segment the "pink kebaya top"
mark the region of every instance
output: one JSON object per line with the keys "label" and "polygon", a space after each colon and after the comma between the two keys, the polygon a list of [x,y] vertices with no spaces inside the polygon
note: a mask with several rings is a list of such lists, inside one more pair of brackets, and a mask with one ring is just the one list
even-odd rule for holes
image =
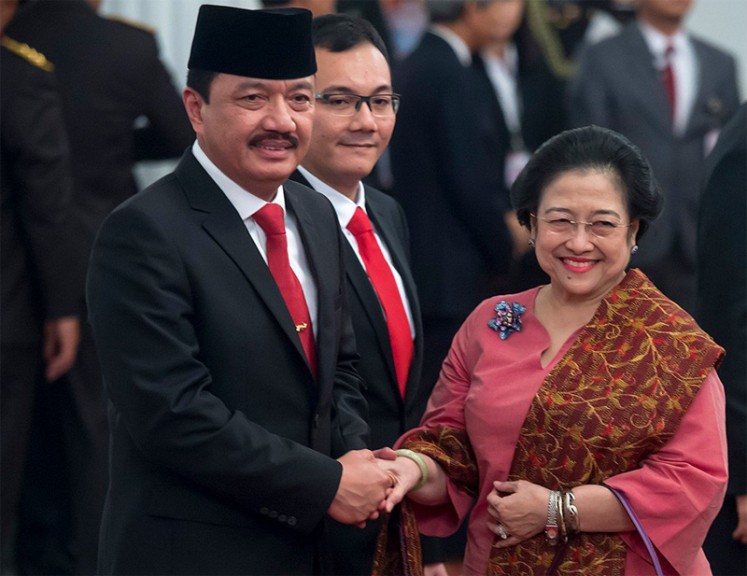
{"label": "pink kebaya top", "polygon": [[[435,537],[452,534],[474,505],[469,523],[463,574],[486,574],[491,545],[495,536],[488,528],[487,498],[494,480],[507,480],[518,437],[531,403],[546,376],[566,353],[576,337],[574,332],[549,365],[542,367],[541,353],[550,347],[550,336],[533,313],[538,287],[519,294],[492,298],[479,305],[467,319],[456,336],[420,426],[428,428],[443,426],[466,430],[475,454],[480,477],[479,494],[476,502],[449,481],[450,503],[438,506],[413,505],[421,533]],[[644,461],[640,468],[610,477],[606,483],[625,494],[657,549],[662,565],[677,573],[699,576],[711,573],[701,547],[707,531],[722,502],[727,478],[723,387],[715,372],[711,370],[671,440],[657,453]],[[502,300],[524,304],[526,311],[521,317],[522,329],[503,340],[487,324],[494,315],[495,305]],[[622,535],[629,549],[626,559],[626,574],[640,576],[655,574],[646,550],[636,532]]]}

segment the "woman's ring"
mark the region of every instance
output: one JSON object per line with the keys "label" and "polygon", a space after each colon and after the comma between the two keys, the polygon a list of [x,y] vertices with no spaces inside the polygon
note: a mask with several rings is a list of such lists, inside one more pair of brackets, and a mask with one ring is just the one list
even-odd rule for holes
{"label": "woman's ring", "polygon": [[508,538],[508,535],[503,525],[499,523],[498,525],[497,523],[498,536],[499,534],[500,538],[504,540]]}

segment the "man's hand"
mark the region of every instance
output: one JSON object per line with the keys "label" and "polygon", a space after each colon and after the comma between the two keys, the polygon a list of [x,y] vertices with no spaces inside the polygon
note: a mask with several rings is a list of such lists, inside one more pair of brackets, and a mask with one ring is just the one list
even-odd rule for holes
{"label": "man's hand", "polygon": [[43,357],[46,365],[45,374],[47,381],[53,382],[66,373],[73,365],[76,357],[80,338],[80,327],[79,318],[70,316],[46,321],[44,327]]}
{"label": "man's hand", "polygon": [[737,513],[738,517],[738,524],[732,535],[735,540],[747,545],[747,494],[745,494],[736,496]]}
{"label": "man's hand", "polygon": [[328,512],[331,517],[341,523],[354,525],[363,528],[366,520],[379,518],[379,510],[383,508],[383,503],[394,483],[392,476],[378,466],[374,454],[368,450],[349,451],[338,460],[342,465],[343,469],[342,476],[338,490]]}

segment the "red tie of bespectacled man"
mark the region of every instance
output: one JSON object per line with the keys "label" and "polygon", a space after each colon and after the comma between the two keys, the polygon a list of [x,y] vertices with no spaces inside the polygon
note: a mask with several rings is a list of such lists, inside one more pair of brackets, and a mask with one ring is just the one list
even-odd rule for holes
{"label": "red tie of bespectacled man", "polygon": [[309,363],[312,373],[316,375],[317,365],[316,348],[310,315],[305,297],[300,282],[290,266],[288,251],[283,209],[280,205],[269,203],[252,215],[254,219],[267,235],[267,263],[289,311]]}
{"label": "red tie of bespectacled man", "polygon": [[361,257],[370,280],[378,297],[385,314],[390,340],[396,375],[400,394],[404,398],[406,385],[414,348],[409,321],[405,309],[404,304],[391,269],[384,256],[374,235],[371,223],[365,212],[359,206],[347,227],[356,239]]}

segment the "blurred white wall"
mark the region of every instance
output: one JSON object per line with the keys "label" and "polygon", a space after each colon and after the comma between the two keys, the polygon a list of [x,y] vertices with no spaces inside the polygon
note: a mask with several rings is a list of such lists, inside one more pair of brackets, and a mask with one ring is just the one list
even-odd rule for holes
{"label": "blurred white wall", "polygon": [[695,34],[732,54],[737,60],[740,88],[740,95],[743,100],[747,99],[747,0],[695,0],[695,4],[688,18],[687,27]]}

